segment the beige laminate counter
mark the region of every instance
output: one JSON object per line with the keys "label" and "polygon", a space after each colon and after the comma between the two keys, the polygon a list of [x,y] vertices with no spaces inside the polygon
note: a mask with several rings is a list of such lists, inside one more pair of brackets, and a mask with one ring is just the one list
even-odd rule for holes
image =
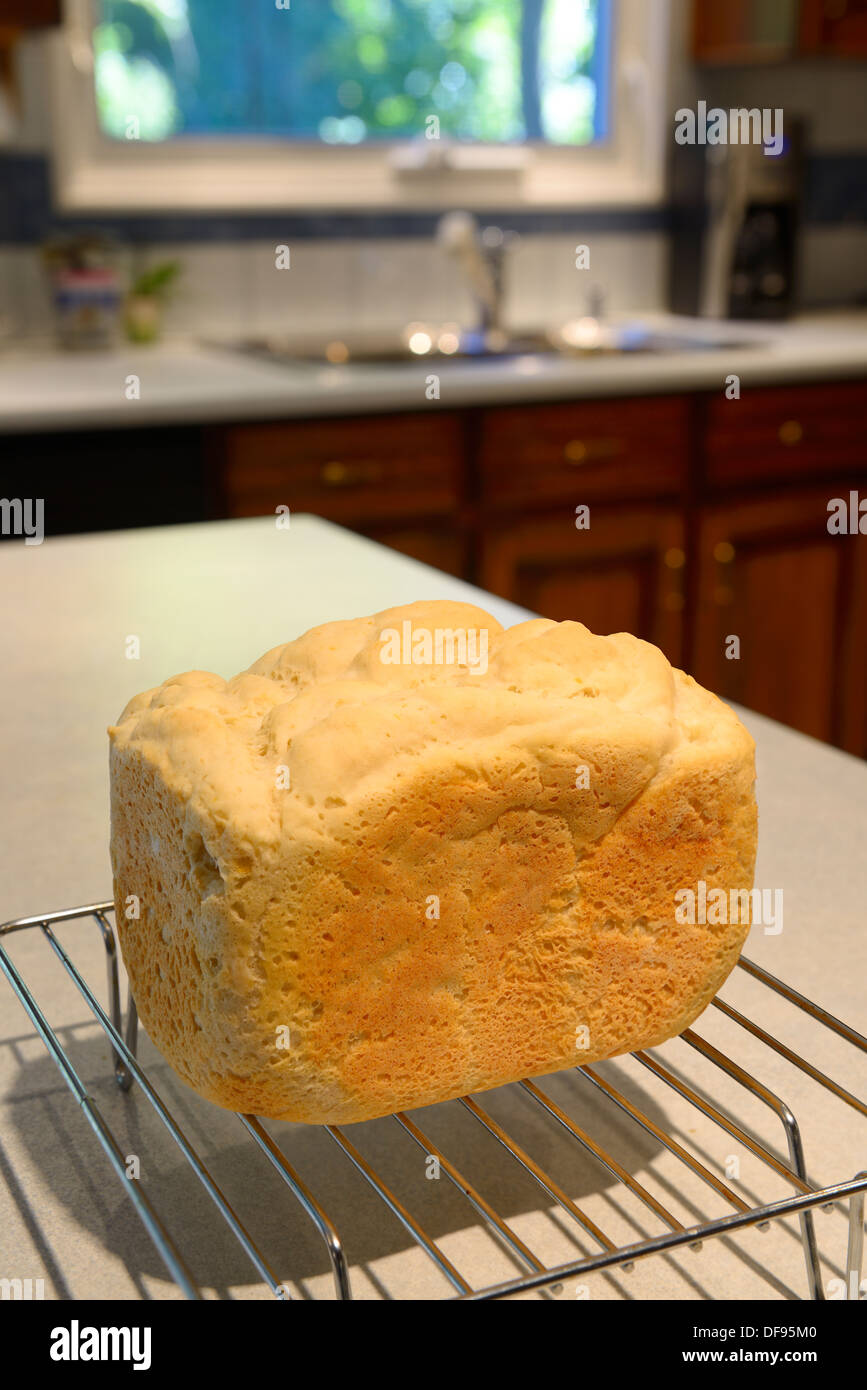
{"label": "beige laminate counter", "polygon": [[[132,693],[190,666],[232,674],[267,649],[315,624],[425,597],[462,597],[486,604],[505,625],[524,618],[521,610],[319,520],[301,517],[284,533],[262,519],[49,540],[40,547],[0,547],[3,636],[0,920],[106,898],[110,892],[105,728]],[[0,980],[0,1277],[42,1278],[47,1298],[179,1298],[64,1083],[6,981]],[[757,741],[761,829],[757,884],[785,891],[782,933],[752,932],[746,953],[863,1031],[865,1022],[867,765],[756,716],[743,714]],[[105,1040],[37,931],[6,937],[11,958],[34,988],[124,1149],[142,1157],[141,1180],[209,1296],[269,1296],[137,1091],[123,1097],[115,1090]],[[204,1103],[181,1085],[144,1038],[140,1053],[187,1133],[281,1277],[300,1297],[333,1297],[324,1247],[312,1226],[233,1117]],[[271,1126],[286,1154],[330,1214],[344,1238],[356,1298],[443,1298],[453,1290],[321,1128]],[[582,1280],[590,1299],[803,1299],[807,1288],[796,1223],[789,1219],[766,1232],[750,1231]],[[425,1181],[423,1154],[391,1119],[351,1128],[352,1137],[474,1287],[515,1276],[517,1265],[490,1236],[461,1193],[445,1179]],[[595,1248],[455,1102],[413,1116],[544,1262],[565,1262]],[[709,1008],[695,1030],[731,1054],[790,1104],[801,1124],[809,1176],[820,1185],[850,1178],[866,1166],[864,1121],[719,1012]],[[514,1087],[479,1098],[614,1242],[627,1243],[660,1232],[663,1223]],[[625,1117],[602,1104],[587,1082],[571,1071],[542,1081],[541,1087],[687,1225],[729,1211],[724,1200]],[[740,1177],[726,1179],[749,1202],[782,1198],[791,1189],[746,1150],[628,1057],[599,1070],[721,1178],[738,1163]],[[867,1059],[737,970],[722,995],[858,1093],[867,1091]],[[784,1159],[786,1150],[779,1118],[678,1039],[657,1053]],[[96,926],[81,924],[59,930],[75,961],[105,1000],[104,963]],[[824,1284],[842,1276],[846,1218],[837,1210],[815,1215]],[[125,659],[125,638],[133,632],[141,639],[141,660]]]}

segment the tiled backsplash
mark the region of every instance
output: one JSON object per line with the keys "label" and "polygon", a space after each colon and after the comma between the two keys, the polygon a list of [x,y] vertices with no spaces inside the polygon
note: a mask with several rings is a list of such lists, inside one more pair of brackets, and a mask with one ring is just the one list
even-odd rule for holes
{"label": "tiled backsplash", "polygon": [[[406,239],[316,241],[290,239],[291,269],[279,271],[275,265],[275,241],[161,243],[151,251],[152,258],[179,258],[184,271],[164,317],[166,335],[225,338],[297,332],[342,332],[399,329],[412,320],[472,322],[473,303],[456,269],[433,240],[415,237]],[[667,240],[663,232],[598,233],[588,238],[590,269],[575,269],[576,236],[563,234],[525,236],[511,254],[507,274],[506,319],[514,327],[539,329],[585,312],[590,287],[601,287],[607,312],[638,313],[666,308]],[[857,222],[806,228],[801,243],[801,302],[806,307],[867,299],[867,226]],[[47,341],[53,333],[49,296],[37,247],[0,245],[0,339]]]}
{"label": "tiled backsplash", "polygon": [[[291,251],[291,269],[275,268],[275,241],[160,243],[151,253],[160,259],[178,257],[185,269],[165,315],[166,334],[230,338],[264,333],[343,332],[399,328],[412,320],[472,322],[473,304],[457,270],[433,239],[404,239],[316,241],[286,239]],[[517,327],[542,327],[585,312],[591,286],[601,287],[608,311],[637,312],[665,307],[666,239],[662,232],[600,233],[589,238],[590,269],[575,268],[576,235],[527,235],[509,255],[505,311],[508,322]],[[38,252],[34,247],[0,247],[0,317],[2,334],[44,339],[52,333],[51,307]]]}

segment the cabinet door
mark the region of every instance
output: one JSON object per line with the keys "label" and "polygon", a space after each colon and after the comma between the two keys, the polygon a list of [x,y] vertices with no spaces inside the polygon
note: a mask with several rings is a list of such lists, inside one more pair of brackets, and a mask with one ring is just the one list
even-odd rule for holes
{"label": "cabinet door", "polygon": [[[849,498],[849,482],[823,488],[739,501],[706,509],[700,517],[698,545],[698,606],[689,668],[698,681],[715,692],[818,738],[863,752],[865,672],[867,657],[867,602],[864,597],[867,544],[862,536],[828,534],[828,501],[834,496]],[[725,650],[732,637],[740,638],[740,658],[729,659]]]}
{"label": "cabinet door", "polygon": [[798,0],[727,0],[723,3],[711,3],[707,0],[692,0],[692,53],[696,62],[719,64],[780,61],[794,56],[798,29]]}
{"label": "cabinet door", "polygon": [[684,564],[683,522],[674,508],[642,508],[620,509],[592,506],[589,530],[577,530],[569,511],[516,523],[488,524],[482,536],[478,584],[550,619],[580,621],[597,634],[628,631],[661,647],[674,664],[681,664]]}
{"label": "cabinet door", "polygon": [[830,54],[862,58],[867,56],[867,0],[801,0],[800,33],[800,48],[806,54]]}

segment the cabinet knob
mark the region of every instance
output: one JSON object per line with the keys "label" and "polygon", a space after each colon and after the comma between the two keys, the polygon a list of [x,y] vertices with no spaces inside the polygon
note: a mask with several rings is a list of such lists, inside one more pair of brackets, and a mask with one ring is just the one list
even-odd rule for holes
{"label": "cabinet knob", "polygon": [[598,459],[614,456],[624,451],[624,440],[613,437],[602,437],[588,440],[576,439],[568,441],[564,448],[564,458],[566,462],[576,466]]}
{"label": "cabinet knob", "polygon": [[319,472],[320,481],[327,487],[349,487],[376,480],[381,475],[381,469],[371,463],[367,465],[359,463],[348,464],[337,460],[330,460],[322,465]]}
{"label": "cabinet knob", "polygon": [[713,551],[714,559],[720,564],[729,564],[734,560],[735,554],[735,549],[730,541],[725,540],[716,543]]}
{"label": "cabinet knob", "polygon": [[328,486],[339,486],[345,484],[348,471],[345,464],[338,461],[330,461],[322,465],[320,472],[320,480]]}
{"label": "cabinet knob", "polygon": [[783,445],[792,446],[800,443],[803,437],[803,428],[799,421],[795,420],[787,420],[780,425],[778,431],[778,439]]}

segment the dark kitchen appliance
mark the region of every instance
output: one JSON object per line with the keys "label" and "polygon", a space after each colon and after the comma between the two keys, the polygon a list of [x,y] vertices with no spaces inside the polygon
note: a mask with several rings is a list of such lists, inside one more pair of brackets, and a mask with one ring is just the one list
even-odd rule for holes
{"label": "dark kitchen appliance", "polygon": [[793,309],[796,297],[795,271],[798,227],[803,176],[803,125],[786,117],[782,146],[778,154],[766,154],[762,144],[675,144],[671,163],[672,231],[670,242],[670,307],[679,314],[745,319],[784,319]]}

